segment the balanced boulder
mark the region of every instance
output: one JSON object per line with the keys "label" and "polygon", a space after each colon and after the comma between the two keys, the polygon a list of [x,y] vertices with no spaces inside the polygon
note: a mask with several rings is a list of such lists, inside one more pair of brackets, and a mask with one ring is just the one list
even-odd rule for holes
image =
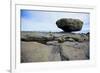
{"label": "balanced boulder", "polygon": [[67,32],[80,31],[82,28],[83,22],[82,21],[78,19],[67,18],[63,18],[56,21],[56,23],[57,27],[61,29],[66,32]]}

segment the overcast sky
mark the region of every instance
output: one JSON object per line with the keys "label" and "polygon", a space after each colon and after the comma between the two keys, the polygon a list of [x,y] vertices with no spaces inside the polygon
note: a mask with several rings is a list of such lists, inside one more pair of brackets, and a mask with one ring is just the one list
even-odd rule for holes
{"label": "overcast sky", "polygon": [[84,23],[81,31],[78,31],[84,33],[89,32],[90,22],[89,24],[90,17],[89,19],[89,14],[87,13],[76,13],[72,12],[74,13],[70,12],[55,12],[51,11],[53,12],[47,11],[41,11],[27,10],[21,10],[21,31],[38,31],[53,32],[58,32],[63,31],[56,26],[56,21],[59,19],[64,18],[68,18],[79,19],[83,21]]}

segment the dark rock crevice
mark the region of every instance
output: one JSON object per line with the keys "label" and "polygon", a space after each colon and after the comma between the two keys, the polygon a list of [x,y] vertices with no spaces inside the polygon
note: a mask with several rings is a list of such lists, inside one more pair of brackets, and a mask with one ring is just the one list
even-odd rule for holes
{"label": "dark rock crevice", "polygon": [[61,59],[61,61],[63,61],[67,60],[68,62],[69,58],[64,56],[62,52],[62,48],[60,44],[56,46],[58,46],[58,47]]}
{"label": "dark rock crevice", "polygon": [[53,46],[52,54],[59,54],[60,56],[60,60],[63,61],[68,61],[69,59],[69,58],[64,56],[62,52],[62,49],[61,44],[58,43],[51,46]]}

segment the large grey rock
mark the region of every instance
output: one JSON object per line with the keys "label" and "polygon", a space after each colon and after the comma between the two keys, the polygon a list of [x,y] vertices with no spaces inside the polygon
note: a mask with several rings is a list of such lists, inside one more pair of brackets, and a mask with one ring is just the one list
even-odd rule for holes
{"label": "large grey rock", "polygon": [[55,39],[54,38],[51,34],[52,33],[46,33],[42,34],[44,33],[41,33],[37,32],[39,33],[35,32],[21,32],[21,40],[24,41],[29,41],[27,42],[31,41],[40,42],[38,43],[46,44],[47,41],[51,41]]}
{"label": "large grey rock", "polygon": [[33,62],[41,62],[54,61],[61,61],[61,58],[59,52],[57,51],[57,47],[55,46],[48,46],[40,43],[34,42],[21,42],[21,61],[22,63]]}
{"label": "large grey rock", "polygon": [[62,50],[61,51],[62,55],[65,59],[66,61],[66,59],[69,60],[86,60],[87,58],[83,49],[81,49],[75,48],[70,46],[62,45]]}
{"label": "large grey rock", "polygon": [[21,42],[21,62],[40,62],[49,61],[50,59],[51,54],[52,50],[53,49],[45,45],[35,42]]}
{"label": "large grey rock", "polygon": [[88,42],[81,43],[75,42],[63,42],[65,43],[61,44],[61,51],[62,57],[66,58],[64,59],[67,60],[65,59],[72,60],[84,60],[89,59],[89,46]]}
{"label": "large grey rock", "polygon": [[58,27],[59,28],[66,32],[79,31],[81,30],[83,23],[82,21],[78,19],[67,18],[63,18],[58,20],[57,19],[56,24]]}
{"label": "large grey rock", "polygon": [[53,33],[45,32],[21,32],[21,39],[25,39],[23,40],[21,40],[21,60],[22,64],[24,62],[42,62],[53,61],[74,60],[88,60],[90,57],[89,51],[90,53],[89,46],[89,33],[87,34],[70,33],[62,32],[51,32]]}

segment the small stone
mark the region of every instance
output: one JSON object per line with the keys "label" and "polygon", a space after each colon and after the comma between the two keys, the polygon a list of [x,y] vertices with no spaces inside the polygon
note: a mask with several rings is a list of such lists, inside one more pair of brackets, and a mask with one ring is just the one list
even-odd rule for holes
{"label": "small stone", "polygon": [[49,41],[45,44],[50,45],[55,45],[59,42],[57,41]]}

